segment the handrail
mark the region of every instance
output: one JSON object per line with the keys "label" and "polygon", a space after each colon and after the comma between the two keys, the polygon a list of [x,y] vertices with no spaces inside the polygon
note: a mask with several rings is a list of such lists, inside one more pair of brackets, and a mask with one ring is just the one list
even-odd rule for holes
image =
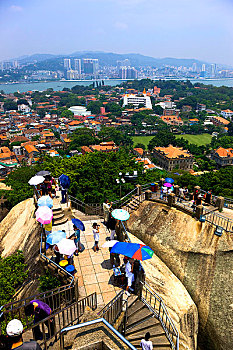
{"label": "handrail", "polygon": [[[62,329],[77,321],[79,323],[80,317],[85,313],[85,307],[88,306],[95,310],[97,307],[97,296],[95,292],[79,300],[74,303],[69,305],[44,319],[34,324],[29,328],[33,330],[36,326],[41,325],[41,329],[42,331],[43,337],[42,341],[40,345],[44,345],[46,350],[48,349],[47,343],[51,341],[51,339],[55,337],[55,340],[57,340],[57,336],[60,336]],[[48,335],[46,335],[45,324],[48,329]]]}
{"label": "handrail", "polygon": [[59,265],[54,262],[54,261],[49,258],[44,254],[42,252],[43,235],[43,230],[41,233],[41,237],[40,252],[40,256],[41,256],[49,262],[50,264],[55,266],[58,270],[60,269],[62,271],[71,278],[71,280],[69,284],[67,285],[73,285],[74,281],[74,276],[67,271]]}
{"label": "handrail", "polygon": [[61,330],[61,336],[60,349],[63,350],[64,350],[64,336],[67,332],[85,327],[99,323],[103,323],[123,342],[131,349],[134,350],[138,350],[121,334],[108,322],[103,318],[98,318],[100,319],[97,319],[83,323],[65,328]]}
{"label": "handrail", "polygon": [[[143,282],[141,281],[139,282],[143,285],[143,289],[145,289],[146,293],[145,297],[141,296],[142,301],[143,301],[156,316],[159,320],[162,326],[171,345],[173,350],[179,350],[179,333],[173,322],[171,318],[161,297],[151,288],[147,282]],[[159,303],[158,310],[155,309],[156,303],[157,300]],[[154,298],[154,307],[151,302],[152,300],[152,295]],[[147,293],[150,294],[149,297],[149,302],[147,299]],[[174,337],[175,339],[175,344],[174,341]],[[165,317],[165,322],[164,320]]]}

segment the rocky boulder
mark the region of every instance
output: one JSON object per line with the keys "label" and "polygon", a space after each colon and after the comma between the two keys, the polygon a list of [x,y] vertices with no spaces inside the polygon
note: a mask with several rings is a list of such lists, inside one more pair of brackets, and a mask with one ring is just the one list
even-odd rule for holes
{"label": "rocky boulder", "polygon": [[[179,333],[180,339],[180,349],[193,350],[197,348],[198,318],[198,314],[197,309],[191,297],[183,285],[179,280],[163,262],[154,253],[153,258],[142,262],[142,264],[146,274],[146,281],[163,300],[166,307]],[[131,241],[137,243],[143,244],[143,242],[131,234],[129,234]]]}
{"label": "rocky boulder", "polygon": [[[233,281],[233,235],[225,232],[221,238],[213,234],[215,229],[211,224],[205,223],[201,223],[187,214],[168,206],[150,201],[145,201],[138,209],[132,213],[130,218],[127,223],[128,230],[151,247],[160,258],[179,279],[187,289],[198,308],[199,318],[200,324],[198,338],[198,345],[202,350],[229,349],[233,348],[232,325],[233,299],[232,287]],[[172,297],[177,294],[172,292]]]}
{"label": "rocky boulder", "polygon": [[40,226],[37,222],[34,217],[35,206],[34,205],[34,200],[31,198],[19,203],[13,207],[5,218],[1,221],[0,230],[0,244],[1,256],[4,257],[8,256],[19,250],[23,251],[25,259],[25,261],[29,268],[29,281],[28,288],[30,285],[30,293],[33,289],[34,292],[37,285],[37,278],[38,274],[41,269],[39,262],[40,234]]}

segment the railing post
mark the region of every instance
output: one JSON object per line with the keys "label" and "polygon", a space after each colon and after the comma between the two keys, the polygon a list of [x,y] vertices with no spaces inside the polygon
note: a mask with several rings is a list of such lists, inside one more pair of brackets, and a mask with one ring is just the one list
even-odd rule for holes
{"label": "railing post", "polygon": [[202,205],[198,205],[196,208],[196,212],[195,215],[198,220],[199,220],[202,215],[203,215],[204,207]]}
{"label": "railing post", "polygon": [[152,196],[152,191],[151,190],[147,190],[146,192],[145,190],[145,200],[151,200]]}
{"label": "railing post", "polygon": [[142,186],[138,184],[137,186],[136,184],[137,192],[137,196],[140,196],[142,193]]}
{"label": "railing post", "polygon": [[172,207],[175,202],[175,194],[174,193],[170,193],[169,195],[168,193],[168,206]]}
{"label": "railing post", "polygon": [[222,212],[224,205],[224,201],[225,201],[224,197],[220,196],[218,197],[217,198],[216,202],[216,206],[220,212],[221,210]]}

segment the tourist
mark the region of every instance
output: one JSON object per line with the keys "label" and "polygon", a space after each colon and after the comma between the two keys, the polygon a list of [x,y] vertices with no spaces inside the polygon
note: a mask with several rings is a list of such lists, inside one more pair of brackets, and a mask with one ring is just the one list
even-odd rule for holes
{"label": "tourist", "polygon": [[153,350],[153,346],[151,341],[149,340],[150,338],[150,334],[148,331],[145,335],[145,338],[141,340],[141,341],[140,345],[143,350]]}
{"label": "tourist", "polygon": [[160,189],[160,199],[163,200],[163,186],[161,186]]}
{"label": "tourist", "polygon": [[47,191],[48,195],[52,198],[52,189],[51,176],[49,175],[48,174],[45,178],[44,184],[45,183],[47,187]]}
{"label": "tourist", "polygon": [[129,259],[126,264],[125,269],[125,273],[127,278],[127,282],[126,293],[128,296],[130,295],[129,290],[130,288],[132,291],[132,284],[134,281],[134,275],[133,271],[134,261],[133,259]]}
{"label": "tourist", "polygon": [[77,250],[76,249],[75,255],[79,255],[78,254],[81,250],[82,249],[80,239],[80,230],[74,225],[73,224],[74,233],[75,239],[74,237],[74,242],[76,246]]}
{"label": "tourist", "polygon": [[185,199],[184,190],[181,186],[179,189],[179,197],[178,201],[181,202],[183,202],[181,201]]}
{"label": "tourist", "polygon": [[106,224],[107,229],[111,231],[110,238],[110,240],[113,240],[115,237],[116,232],[115,228],[116,230],[116,225],[117,221],[116,220],[112,215],[112,213],[110,213],[109,218]]}
{"label": "tourist", "polygon": [[50,180],[51,184],[51,191],[53,196],[56,197],[56,188],[57,184],[55,178],[53,177],[52,176]]}
{"label": "tourist", "polygon": [[209,205],[210,205],[212,201],[212,194],[210,189],[205,195],[205,203]]}
{"label": "tourist", "polygon": [[200,193],[197,197],[196,202],[196,206],[203,204],[202,203],[202,197]]}
{"label": "tourist", "polygon": [[41,184],[40,188],[41,190],[41,196],[44,196],[48,194],[47,189],[47,185],[45,181]]}
{"label": "tourist", "polygon": [[112,203],[109,203],[109,202],[107,198],[103,204],[104,220],[105,225],[108,221],[110,212],[112,205]]}
{"label": "tourist", "polygon": [[94,252],[99,251],[99,226],[96,222],[94,223],[93,224],[93,228],[94,244]]}
{"label": "tourist", "polygon": [[189,191],[188,190],[187,186],[185,186],[184,193],[184,199],[187,200],[188,200]]}
{"label": "tourist", "polygon": [[62,258],[62,254],[60,254],[59,249],[57,245],[54,245],[53,249],[56,257],[55,258],[55,262],[58,266],[59,265],[59,261],[60,262]]}
{"label": "tourist", "polygon": [[17,319],[12,319],[7,325],[6,332],[8,336],[8,337],[5,349],[9,349],[28,350],[42,350],[38,343],[34,341],[26,342],[23,341],[22,332],[23,334],[23,325],[21,321]]}
{"label": "tourist", "polygon": [[[34,314],[34,324],[35,324],[43,320],[52,314],[52,311],[50,307],[45,303],[39,300],[35,299],[36,300],[31,300],[29,304],[25,307],[25,312],[26,316],[33,316]],[[54,334],[54,319],[52,318],[44,323],[46,324],[46,325],[49,331],[49,337],[53,336]],[[34,327],[34,335],[36,340],[41,340],[43,339],[43,335],[40,329],[40,325],[38,325]]]}
{"label": "tourist", "polygon": [[46,235],[50,234],[51,232],[52,234],[52,220],[49,224],[45,224],[43,225],[45,232]]}
{"label": "tourist", "polygon": [[64,188],[63,187],[60,183],[61,188],[61,192],[62,198],[61,203],[64,204],[66,203],[66,200],[67,190],[68,189]]}

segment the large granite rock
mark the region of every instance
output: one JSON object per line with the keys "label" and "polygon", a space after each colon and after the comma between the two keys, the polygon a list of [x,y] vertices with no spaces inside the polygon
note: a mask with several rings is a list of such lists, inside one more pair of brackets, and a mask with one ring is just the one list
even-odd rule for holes
{"label": "large granite rock", "polygon": [[41,270],[41,266],[39,263],[40,235],[40,226],[35,219],[34,216],[35,207],[33,197],[20,203],[13,207],[5,218],[1,221],[0,228],[0,244],[1,256],[5,257],[19,250],[23,251],[26,262],[29,268],[29,278],[27,286],[22,290],[21,297],[25,296],[26,289],[30,291],[30,293],[35,292],[38,284],[37,277]]}
{"label": "large granite rock", "polygon": [[207,223],[201,223],[189,215],[182,212],[174,208],[170,208],[162,204],[146,201],[140,205],[137,211],[133,212],[127,223],[129,231],[141,239],[144,243],[149,245],[161,259],[180,280],[187,289],[198,308],[200,325],[198,339],[198,345],[202,350],[229,349],[233,349],[232,321],[233,307],[233,295],[232,291],[233,279],[233,235],[224,233],[222,237],[217,237],[214,233],[214,227]]}
{"label": "large granite rock", "polygon": [[[180,350],[193,350],[197,348],[198,318],[197,308],[189,294],[183,285],[179,280],[163,262],[154,254],[151,260],[142,261],[142,264],[146,274],[146,281],[160,296],[163,300],[168,311],[179,333],[180,339]],[[133,235],[129,234],[131,241],[137,243],[143,244],[143,242]]]}

